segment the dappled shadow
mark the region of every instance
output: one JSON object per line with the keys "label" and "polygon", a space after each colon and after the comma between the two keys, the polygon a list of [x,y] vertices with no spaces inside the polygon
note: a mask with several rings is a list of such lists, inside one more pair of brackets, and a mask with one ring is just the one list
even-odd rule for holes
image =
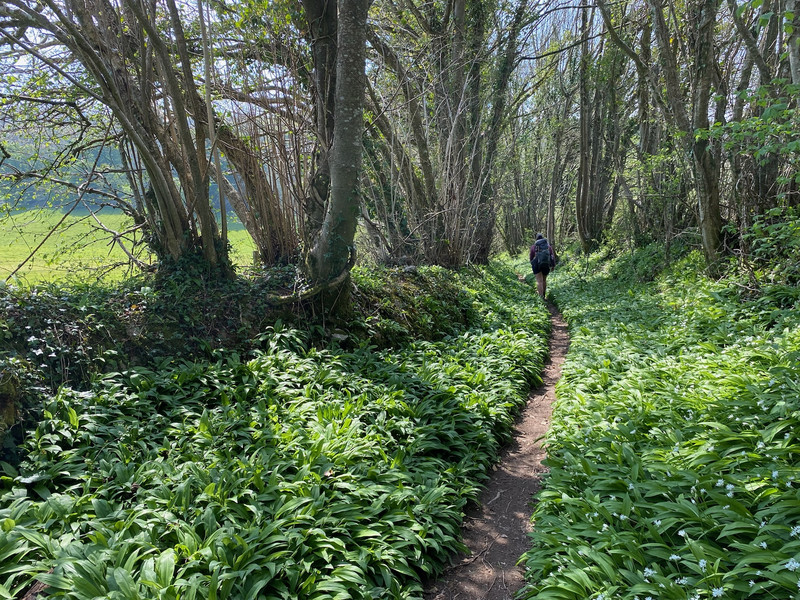
{"label": "dappled shadow", "polygon": [[527,405],[515,424],[513,441],[505,448],[501,459],[480,497],[480,506],[475,506],[467,513],[463,530],[464,542],[470,550],[469,554],[452,557],[451,564],[440,579],[428,584],[425,594],[427,600],[509,600],[524,585],[524,570],[515,564],[529,547],[528,534],[531,528],[531,508],[541,484],[541,478],[546,469],[542,464],[545,454],[541,440],[550,425],[551,406],[554,400],[554,387],[560,376],[569,341],[566,324],[553,306],[549,306],[552,318],[553,331],[550,343],[550,358],[545,366],[542,386],[532,392]]}

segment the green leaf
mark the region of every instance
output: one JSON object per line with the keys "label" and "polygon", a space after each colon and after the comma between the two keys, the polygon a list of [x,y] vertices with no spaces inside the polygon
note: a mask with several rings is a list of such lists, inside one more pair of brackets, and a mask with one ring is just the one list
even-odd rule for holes
{"label": "green leaf", "polygon": [[173,549],[168,549],[161,553],[155,561],[155,568],[158,583],[164,588],[169,587],[172,583],[176,561],[176,555]]}

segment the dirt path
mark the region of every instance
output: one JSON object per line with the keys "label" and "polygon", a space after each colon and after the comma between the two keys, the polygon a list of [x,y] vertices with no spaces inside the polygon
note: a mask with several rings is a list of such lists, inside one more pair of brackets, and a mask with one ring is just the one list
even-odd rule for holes
{"label": "dirt path", "polygon": [[550,346],[550,358],[545,365],[542,386],[533,392],[515,427],[514,440],[505,451],[494,473],[480,497],[481,505],[473,508],[466,516],[463,532],[464,542],[471,550],[470,555],[454,557],[453,562],[440,579],[429,584],[424,597],[428,600],[510,600],[524,584],[523,569],[515,564],[529,547],[528,534],[531,526],[530,521],[532,496],[539,490],[540,476],[546,469],[540,462],[545,456],[539,440],[549,426],[555,384],[559,378],[569,342],[566,324],[554,307],[550,306],[553,331]]}

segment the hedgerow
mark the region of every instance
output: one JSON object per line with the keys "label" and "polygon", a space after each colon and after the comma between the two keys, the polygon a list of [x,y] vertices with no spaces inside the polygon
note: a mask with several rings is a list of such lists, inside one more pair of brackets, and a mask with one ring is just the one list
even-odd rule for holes
{"label": "hedgerow", "polygon": [[62,387],[46,404],[42,421],[21,446],[26,458],[16,467],[3,462],[0,483],[0,597],[19,598],[36,582],[47,585],[48,596],[70,598],[420,598],[423,577],[439,572],[452,552],[462,548],[458,535],[465,505],[474,498],[532,385],[537,383],[546,351],[548,315],[526,285],[518,284],[509,269],[498,266],[458,278],[478,318],[477,325],[435,341],[415,339],[400,347],[379,349],[365,341],[354,348],[312,345],[310,333],[275,325],[257,338],[259,347],[247,353],[216,350],[210,360],[165,359],[161,364],[104,374],[87,390]]}
{"label": "hedgerow", "polygon": [[691,253],[654,278],[639,276],[663,252],[649,247],[637,255],[581,259],[555,273],[549,287],[570,326],[571,343],[547,440],[549,473],[535,509],[532,548],[523,558],[529,580],[521,599],[602,599],[798,598],[800,589],[800,304],[790,285],[754,290],[748,280],[737,275],[715,282],[702,275],[700,255]]}

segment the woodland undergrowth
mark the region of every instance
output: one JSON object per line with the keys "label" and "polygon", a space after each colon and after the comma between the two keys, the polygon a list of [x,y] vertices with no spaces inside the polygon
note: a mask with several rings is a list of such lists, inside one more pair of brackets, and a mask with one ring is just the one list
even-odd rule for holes
{"label": "woodland undergrowth", "polygon": [[529,579],[520,599],[613,599],[800,598],[800,295],[797,278],[797,218],[777,225],[758,224],[748,240],[756,251],[722,280],[705,278],[700,255],[677,246],[666,268],[663,247],[653,246],[617,256],[608,249],[559,267],[548,283],[553,297],[569,324],[571,346],[558,388],[551,427],[546,439],[549,472],[535,508],[531,550],[523,557]]}
{"label": "woodland undergrowth", "polygon": [[[507,265],[453,274],[437,269],[356,271],[354,310],[346,322],[303,324],[302,314],[292,326],[282,319],[256,325],[235,311],[233,299],[185,292],[182,317],[169,317],[163,290],[140,286],[129,296],[83,291],[83,298],[53,289],[36,292],[61,300],[63,311],[47,310],[20,291],[4,291],[5,366],[24,366],[42,403],[36,428],[25,430],[14,458],[0,464],[0,597],[20,598],[38,582],[50,596],[68,598],[258,599],[351,598],[421,598],[424,579],[441,571],[452,553],[462,548],[459,538],[464,509],[475,497],[532,386],[539,383],[550,319],[543,305]],[[59,354],[59,342],[74,350],[76,370],[47,369]],[[66,323],[89,324],[61,338]],[[85,314],[76,321],[58,315]]]}

